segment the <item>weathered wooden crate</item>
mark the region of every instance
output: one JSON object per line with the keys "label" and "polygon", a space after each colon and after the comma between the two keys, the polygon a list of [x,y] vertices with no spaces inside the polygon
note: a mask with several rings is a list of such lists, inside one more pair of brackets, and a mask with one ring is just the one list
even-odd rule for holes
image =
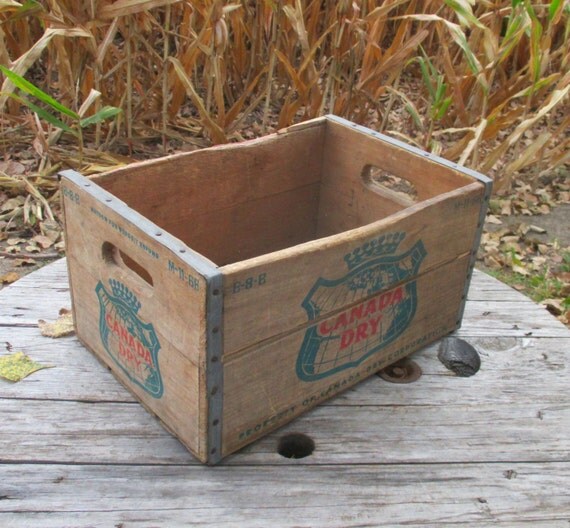
{"label": "weathered wooden crate", "polygon": [[[202,461],[213,463],[402,357],[459,327],[491,184],[486,177],[339,118],[328,115],[258,140],[206,149],[135,164],[89,179],[71,170],[62,173],[68,260],[77,336],[109,367],[120,381]],[[397,189],[408,181],[417,197]]]}

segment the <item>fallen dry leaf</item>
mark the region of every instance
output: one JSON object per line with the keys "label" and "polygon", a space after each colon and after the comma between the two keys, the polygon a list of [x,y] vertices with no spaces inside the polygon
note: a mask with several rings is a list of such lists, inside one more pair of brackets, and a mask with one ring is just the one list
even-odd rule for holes
{"label": "fallen dry leaf", "polygon": [[18,162],[11,160],[6,161],[0,161],[0,171],[8,175],[12,176],[17,175],[21,175],[25,173],[25,166]]}
{"label": "fallen dry leaf", "polygon": [[528,276],[529,274],[528,270],[521,266],[517,265],[513,265],[512,267],[512,271],[519,274],[524,276]]}
{"label": "fallen dry leaf", "polygon": [[555,299],[545,299],[539,303],[544,306],[550,313],[557,316],[563,314],[563,309],[561,300]]}
{"label": "fallen dry leaf", "polygon": [[502,204],[501,209],[501,215],[506,216],[510,216],[512,211],[511,207],[511,203],[509,201],[505,200]]}
{"label": "fallen dry leaf", "polygon": [[499,225],[503,223],[497,216],[493,215],[487,215],[486,220],[487,223]]}
{"label": "fallen dry leaf", "polygon": [[16,267],[20,267],[31,266],[38,264],[36,263],[38,262],[33,259],[29,258],[23,258],[19,259],[14,259],[12,264]]}
{"label": "fallen dry leaf", "polygon": [[33,245],[29,245],[25,247],[25,250],[30,253],[38,253],[42,250],[37,246]]}
{"label": "fallen dry leaf", "polygon": [[43,336],[57,338],[70,335],[75,332],[72,314],[71,310],[62,308],[59,313],[59,318],[54,322],[49,323],[44,320],[38,320],[38,325]]}
{"label": "fallen dry leaf", "polygon": [[37,235],[32,238],[32,241],[38,244],[41,248],[46,249],[50,247],[54,244],[54,240],[53,240],[47,236],[41,235]]}
{"label": "fallen dry leaf", "polygon": [[16,382],[21,380],[36,371],[47,368],[52,368],[52,365],[44,365],[35,362],[21,351],[16,353],[0,357],[0,376],[11,381]]}
{"label": "fallen dry leaf", "polygon": [[40,228],[42,235],[49,238],[53,243],[57,242],[61,234],[62,230],[58,223],[55,221],[49,220],[40,223]]}
{"label": "fallen dry leaf", "polygon": [[12,246],[20,244],[26,242],[26,239],[20,238],[8,238],[6,241],[7,245]]}
{"label": "fallen dry leaf", "polygon": [[0,283],[5,284],[10,284],[16,281],[20,278],[19,274],[15,272],[8,272],[0,277]]}
{"label": "fallen dry leaf", "polygon": [[23,205],[26,199],[22,196],[18,196],[14,198],[11,198],[5,201],[0,208],[1,213],[2,212],[12,211],[16,209],[17,209]]}

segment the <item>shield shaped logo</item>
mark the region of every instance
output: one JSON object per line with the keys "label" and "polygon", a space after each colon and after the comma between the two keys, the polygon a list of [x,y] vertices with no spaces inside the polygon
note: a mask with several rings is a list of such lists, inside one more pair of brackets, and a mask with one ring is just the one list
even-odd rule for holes
{"label": "shield shaped logo", "polygon": [[[363,245],[344,257],[349,272],[344,276],[333,280],[322,278],[318,279],[302,304],[307,313],[309,321],[318,320],[314,325],[308,327],[298,356],[296,368],[298,377],[304,381],[314,381],[337,373],[343,370],[357,366],[370,356],[392,342],[404,332],[414,318],[417,302],[416,281],[410,279],[417,276],[421,263],[427,253],[421,240],[403,254],[396,254],[399,245],[405,237],[404,233],[399,232],[381,236]],[[322,319],[321,314],[332,314],[327,317]]]}
{"label": "shield shaped logo", "polygon": [[163,393],[163,385],[158,362],[158,353],[160,349],[160,344],[152,324],[143,322],[137,315],[142,305],[137,298],[125,285],[118,281],[110,279],[111,293],[105,288],[102,282],[98,283],[95,289],[100,305],[100,313],[99,328],[102,342],[106,350],[115,362],[128,377],[134,383],[142,388],[154,398],[160,398]]}

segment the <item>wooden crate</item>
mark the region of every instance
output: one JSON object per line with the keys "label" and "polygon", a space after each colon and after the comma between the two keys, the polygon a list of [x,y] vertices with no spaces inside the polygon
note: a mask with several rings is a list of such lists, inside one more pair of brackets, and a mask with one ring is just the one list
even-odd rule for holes
{"label": "wooden crate", "polygon": [[401,358],[459,327],[491,184],[486,177],[335,116],[325,116],[257,140],[216,147],[134,164],[88,179],[73,171],[62,172],[62,191],[66,223],[67,251],[74,312],[78,338],[112,370],[118,379],[203,462],[213,463]]}

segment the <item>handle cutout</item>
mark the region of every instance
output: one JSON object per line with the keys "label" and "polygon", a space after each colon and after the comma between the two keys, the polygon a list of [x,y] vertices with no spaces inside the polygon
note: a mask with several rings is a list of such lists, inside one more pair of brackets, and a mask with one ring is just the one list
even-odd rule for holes
{"label": "handle cutout", "polygon": [[102,258],[107,264],[116,265],[124,269],[132,272],[142,279],[152,287],[153,285],[153,279],[149,272],[141,265],[128,255],[109,242],[104,242],[102,246]]}
{"label": "handle cutout", "polygon": [[414,184],[406,179],[391,173],[373,165],[366,165],[363,169],[362,174],[362,178],[366,186],[373,191],[406,206],[412,205],[418,201],[418,193]]}

